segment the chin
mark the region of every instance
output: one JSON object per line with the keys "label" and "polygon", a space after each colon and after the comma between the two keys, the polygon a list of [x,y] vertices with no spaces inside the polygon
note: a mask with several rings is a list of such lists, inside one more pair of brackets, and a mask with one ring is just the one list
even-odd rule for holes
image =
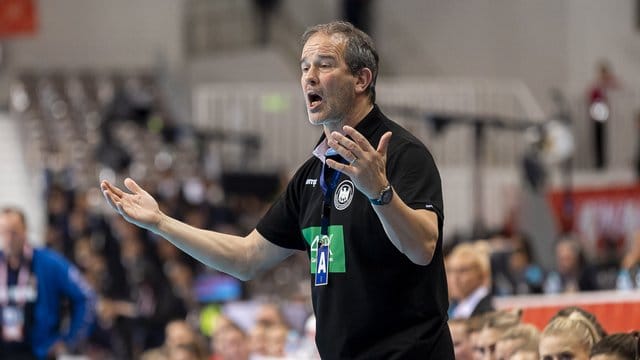
{"label": "chin", "polygon": [[326,119],[323,117],[319,116],[319,114],[313,113],[308,113],[308,119],[311,124],[316,126],[323,125]]}

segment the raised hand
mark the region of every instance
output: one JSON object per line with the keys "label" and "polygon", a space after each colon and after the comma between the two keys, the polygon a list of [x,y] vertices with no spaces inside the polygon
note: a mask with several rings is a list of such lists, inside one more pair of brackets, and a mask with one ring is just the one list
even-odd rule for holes
{"label": "raised hand", "polygon": [[101,181],[101,188],[105,197],[108,202],[125,220],[138,226],[152,231],[156,228],[163,216],[155,199],[137,184],[134,180],[128,178],[124,180],[124,184],[131,193],[127,193],[105,180]]}
{"label": "raised hand", "polygon": [[[357,188],[369,198],[377,198],[381,190],[389,184],[386,174],[386,169],[387,149],[392,133],[387,131],[380,139],[377,150],[372,146],[366,138],[352,127],[348,126],[343,126],[344,135],[335,131],[331,133],[328,139],[328,144],[344,158],[350,162],[350,164],[343,164],[330,159],[326,161],[329,167],[336,169],[349,176]],[[345,135],[351,136],[350,139]]]}

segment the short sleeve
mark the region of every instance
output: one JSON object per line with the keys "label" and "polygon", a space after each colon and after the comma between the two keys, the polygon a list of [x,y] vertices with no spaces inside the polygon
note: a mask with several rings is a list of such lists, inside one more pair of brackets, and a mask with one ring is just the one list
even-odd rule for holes
{"label": "short sleeve", "polygon": [[290,249],[302,250],[306,250],[306,243],[303,238],[300,230],[299,219],[300,210],[299,193],[296,181],[299,177],[297,173],[287,186],[286,190],[277,199],[259,222],[256,229],[259,233],[269,241],[278,246]]}
{"label": "short sleeve", "polygon": [[443,223],[444,215],[441,179],[433,157],[426,148],[419,144],[408,143],[398,149],[390,157],[389,162],[388,176],[395,191],[402,200],[410,207],[414,209],[425,209],[436,213],[441,224]]}

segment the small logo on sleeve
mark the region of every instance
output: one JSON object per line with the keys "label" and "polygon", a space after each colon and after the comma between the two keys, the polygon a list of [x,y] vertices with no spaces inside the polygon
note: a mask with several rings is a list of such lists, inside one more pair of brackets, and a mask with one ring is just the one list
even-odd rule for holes
{"label": "small logo on sleeve", "polygon": [[317,179],[306,179],[306,181],[305,185],[312,185],[310,186],[315,187],[317,183]]}

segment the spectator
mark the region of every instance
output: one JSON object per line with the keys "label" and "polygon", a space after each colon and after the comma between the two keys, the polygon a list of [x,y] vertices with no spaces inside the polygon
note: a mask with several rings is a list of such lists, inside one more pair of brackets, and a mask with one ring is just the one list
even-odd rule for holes
{"label": "spectator", "polygon": [[213,349],[214,353],[210,360],[248,360],[250,352],[248,336],[236,323],[230,322],[223,326],[216,331],[212,339],[213,341]]}
{"label": "spectator", "polygon": [[545,359],[558,358],[562,356],[577,360],[587,360],[592,348],[601,338],[596,325],[579,311],[573,311],[566,316],[555,316],[547,325],[544,329],[541,336],[539,346],[539,351],[540,359]]}
{"label": "spectator", "polygon": [[594,269],[587,264],[581,245],[577,240],[570,238],[562,238],[556,245],[555,251],[556,257],[556,266],[555,270],[550,272],[545,281],[545,293],[568,293],[580,291],[588,291],[597,290],[596,279]]}
{"label": "spectator", "polygon": [[609,98],[609,92],[620,87],[619,83],[612,72],[609,64],[605,61],[601,61],[598,65],[598,72],[597,77],[593,84],[589,87],[587,96],[588,104],[588,113],[593,125],[593,134],[595,162],[596,169],[605,169],[607,162],[607,138],[606,125],[610,119],[611,112]]}
{"label": "spectator", "polygon": [[469,331],[468,327],[467,320],[461,319],[453,319],[449,321],[449,326],[454,346],[455,360],[473,360],[473,355],[471,345],[469,337]]}
{"label": "spectator", "polygon": [[603,338],[593,346],[589,360],[636,360],[640,358],[640,333],[636,332],[630,333],[619,333],[610,335]]}
{"label": "spectator", "polygon": [[[184,346],[193,347],[197,348],[202,347],[199,343],[198,335],[194,329],[186,322],[182,320],[175,320],[168,323],[165,328],[165,339],[163,344],[159,347],[145,351],[141,356],[141,360],[160,359],[165,359],[169,360],[173,358],[172,354],[176,352],[179,347]],[[198,353],[202,352],[200,349]]]}
{"label": "spectator", "polygon": [[464,243],[455,247],[447,260],[446,271],[450,286],[452,305],[452,318],[466,318],[493,310],[492,297],[490,293],[491,273],[488,253],[481,245]]}
{"label": "spectator", "polygon": [[540,334],[538,329],[534,326],[530,324],[525,324],[521,323],[510,328],[498,339],[496,346],[496,360],[505,360],[510,358],[519,351],[535,354],[535,359],[539,358],[537,354]]}
{"label": "spectator", "polygon": [[[0,253],[0,271],[4,272],[0,286],[0,306],[2,310],[2,336],[0,340],[0,359],[30,359],[61,355],[78,349],[87,337],[94,318],[94,294],[77,269],[64,258],[52,251],[45,249],[33,249],[27,242],[27,225],[23,212],[15,208],[5,208],[0,211],[0,239],[2,246]],[[58,325],[63,321],[62,305],[67,299],[71,304],[71,316],[68,328],[59,331]]]}
{"label": "spectator", "polygon": [[506,252],[499,253],[492,257],[498,265],[496,271],[492,272],[493,278],[494,294],[499,295],[532,294],[543,293],[544,274],[542,269],[535,263],[532,249],[528,238],[524,236],[519,236],[512,239],[510,246]]}
{"label": "spectator", "polygon": [[278,358],[286,357],[287,353],[287,348],[289,336],[289,328],[284,324],[280,323],[268,327],[265,335],[266,341],[266,352],[267,356]]}
{"label": "spectator", "polygon": [[482,360],[493,360],[497,359],[496,354],[496,350],[498,341],[506,331],[519,324],[520,318],[520,312],[511,312],[499,311],[487,315],[483,326],[478,338],[474,356]]}
{"label": "spectator", "polygon": [[559,317],[568,317],[572,314],[577,312],[585,318],[592,324],[595,329],[598,336],[600,338],[607,336],[607,333],[594,314],[585,310],[582,308],[575,306],[570,306],[564,308],[560,310],[553,316],[551,320],[553,320]]}

